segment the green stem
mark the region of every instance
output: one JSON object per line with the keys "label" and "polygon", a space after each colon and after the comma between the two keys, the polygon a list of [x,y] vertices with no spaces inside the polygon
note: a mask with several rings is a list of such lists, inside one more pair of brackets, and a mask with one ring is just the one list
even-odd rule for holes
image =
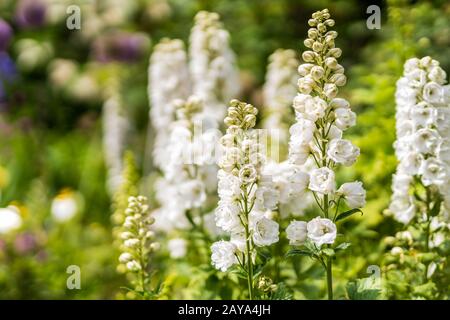
{"label": "green stem", "polygon": [[328,296],[328,300],[333,300],[333,289],[332,270],[332,259],[330,256],[327,261],[327,266],[326,270],[327,278],[327,286]]}
{"label": "green stem", "polygon": [[244,214],[246,219],[245,228],[246,244],[247,266],[247,275],[248,285],[249,295],[249,299],[252,300],[254,299],[253,278],[253,266],[251,250],[251,243],[249,227],[249,213],[247,199],[247,191],[246,189],[244,196]]}

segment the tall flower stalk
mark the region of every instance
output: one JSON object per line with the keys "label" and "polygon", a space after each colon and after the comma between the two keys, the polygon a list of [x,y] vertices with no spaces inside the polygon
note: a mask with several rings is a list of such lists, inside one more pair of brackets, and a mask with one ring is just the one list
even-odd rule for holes
{"label": "tall flower stalk", "polygon": [[133,275],[133,282],[134,288],[129,290],[145,299],[152,298],[157,294],[157,290],[149,289],[151,279],[150,274],[150,254],[159,249],[159,243],[154,241],[154,232],[150,230],[150,226],[155,222],[154,218],[149,215],[149,209],[146,197],[142,196],[136,197],[129,197],[128,203],[128,207],[125,211],[126,217],[123,226],[123,230],[121,237],[123,240],[122,253],[119,258],[119,262],[125,265],[128,272]]}
{"label": "tall flower stalk", "polygon": [[356,160],[359,154],[359,148],[355,146],[349,141],[342,138],[343,131],[355,125],[356,116],[345,99],[337,98],[338,87],[345,85],[346,81],[343,67],[336,61],[341,55],[341,49],[334,46],[337,32],[328,29],[336,24],[330,17],[328,8],[314,13],[308,23],[311,27],[308,31],[308,37],[304,42],[305,46],[311,50],[303,51],[302,57],[305,62],[299,66],[298,71],[301,77],[298,81],[299,92],[292,103],[296,114],[296,123],[290,128],[289,161],[294,164],[303,165],[311,158],[315,166],[309,172],[309,181],[308,188],[312,193],[321,215],[308,222],[293,220],[286,230],[291,245],[302,247],[290,251],[289,255],[306,255],[320,262],[326,273],[326,282],[328,299],[333,299],[333,283],[332,266],[336,253],[348,247],[349,243],[343,243],[334,247],[337,231],[336,222],[345,218],[358,211],[365,203],[365,191],[362,187],[362,183],[357,181],[343,184],[336,190],[335,170],[338,165],[351,166]]}
{"label": "tall flower stalk", "polygon": [[171,125],[175,120],[175,107],[172,102],[178,99],[187,99],[191,91],[187,55],[185,51],[184,44],[181,40],[163,38],[156,46],[150,60],[148,76],[148,95],[151,103],[151,107],[149,115],[155,136],[153,150],[153,160],[155,165],[159,168],[166,162],[168,156],[166,146],[170,137],[170,131]]}
{"label": "tall flower stalk", "polygon": [[223,118],[226,112],[227,103],[239,92],[239,79],[238,71],[235,60],[235,55],[230,46],[230,36],[227,30],[225,30],[218,14],[213,12],[201,11],[196,14],[195,19],[195,24],[191,31],[189,53],[190,60],[189,65],[192,82],[193,84],[192,93],[202,99],[205,105],[204,112],[204,118],[210,120],[212,126],[219,123]]}
{"label": "tall flower stalk", "polygon": [[212,130],[204,132],[202,128],[202,120],[203,102],[195,95],[186,100],[177,100],[173,101],[176,111],[176,121],[172,124],[171,133],[166,148],[167,156],[166,163],[161,166],[165,177],[158,181],[157,196],[158,201],[162,204],[155,214],[160,218],[157,227],[168,231],[174,226],[179,229],[193,229],[202,233],[206,240],[210,237],[205,229],[204,224],[205,215],[209,206],[208,200],[216,191],[217,181],[216,177],[217,167],[214,161],[214,148],[219,138],[218,133]]}
{"label": "tall flower stalk", "polygon": [[[410,230],[401,233],[402,237],[410,238],[415,248],[410,249],[426,253],[432,252],[442,243],[449,231],[448,221],[450,205],[450,116],[450,86],[445,86],[446,80],[446,74],[437,61],[429,57],[425,57],[421,59],[415,58],[405,61],[403,77],[398,80],[396,95],[396,127],[397,139],[394,144],[396,155],[399,161],[396,173],[393,177],[391,202],[388,212],[392,213],[396,220],[408,226]],[[435,269],[441,262],[439,258],[424,263],[423,282],[427,281],[433,274]],[[399,253],[401,248],[397,246],[393,253]],[[416,235],[414,240],[412,234]]]}
{"label": "tall flower stalk", "polygon": [[[299,63],[294,50],[286,49],[277,49],[269,58],[269,62],[265,82],[263,89],[264,106],[264,115],[262,124],[263,128],[268,129],[271,140],[271,144],[287,142],[289,132],[288,131],[289,127],[292,123],[292,111],[291,107],[292,101],[297,92],[296,85],[298,79],[297,70]],[[281,146],[283,155],[284,155],[287,148],[285,144],[276,148],[270,148],[278,151]],[[280,152],[274,152],[277,153],[270,156],[277,162]]]}
{"label": "tall flower stalk", "polygon": [[271,245],[279,241],[279,225],[271,219],[267,211],[272,210],[276,204],[272,200],[275,191],[272,187],[272,182],[269,177],[264,177],[261,171],[265,156],[260,152],[262,148],[258,140],[258,130],[251,130],[255,126],[257,110],[252,105],[232,99],[225,122],[227,129],[226,134],[220,139],[223,147],[223,153],[219,163],[220,169],[218,173],[218,191],[220,199],[215,213],[217,226],[230,234],[230,241],[222,240],[214,243],[211,248],[212,252],[212,263],[218,269],[224,272],[234,265],[238,265],[241,271],[247,277],[248,295],[249,299],[254,299],[256,295],[255,290],[255,265],[257,254],[257,248]]}

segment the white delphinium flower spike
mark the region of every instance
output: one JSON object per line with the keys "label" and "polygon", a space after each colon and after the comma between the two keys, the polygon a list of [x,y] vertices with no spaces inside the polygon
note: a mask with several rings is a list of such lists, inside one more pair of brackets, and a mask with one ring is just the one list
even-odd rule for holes
{"label": "white delphinium flower spike", "polygon": [[[298,67],[299,78],[298,83],[299,92],[292,101],[296,116],[296,123],[290,128],[289,159],[290,163],[301,166],[312,161],[314,165],[308,171],[309,177],[308,188],[311,192],[322,215],[315,218],[306,224],[306,231],[304,222],[293,221],[286,231],[291,244],[296,245],[303,245],[310,256],[320,261],[327,271],[327,286],[329,299],[333,299],[332,282],[332,257],[334,253],[332,246],[335,242],[337,231],[335,222],[345,218],[356,212],[365,205],[365,197],[366,193],[360,182],[352,182],[337,186],[335,170],[338,165],[351,166],[356,160],[359,155],[359,148],[353,145],[349,140],[343,139],[343,131],[356,124],[356,115],[350,108],[349,101],[337,97],[339,87],[345,85],[346,79],[343,66],[339,64],[337,59],[341,56],[342,51],[334,45],[338,33],[328,29],[334,26],[335,22],[330,16],[328,8],[314,13],[308,23],[311,27],[308,31],[308,38],[304,41],[304,45],[311,50],[303,51],[302,57],[305,63]],[[345,201],[347,209],[341,207]]]}
{"label": "white delphinium flower spike", "polygon": [[264,103],[265,107],[264,111],[263,128],[270,130],[278,130],[277,139],[283,141],[287,140],[289,120],[291,114],[291,110],[292,101],[296,94],[297,90],[296,85],[298,78],[297,70],[299,63],[294,50],[277,49],[269,58],[269,62],[263,92]]}
{"label": "white delphinium flower spike", "polygon": [[150,226],[155,222],[154,218],[149,215],[149,208],[147,202],[147,198],[142,195],[137,197],[130,197],[128,201],[128,207],[125,211],[125,220],[123,226],[123,231],[120,236],[123,241],[122,252],[119,258],[119,262],[124,265],[128,271],[136,276],[134,280],[134,292],[144,297],[149,297],[154,293],[146,288],[150,285],[149,265],[150,253],[159,249],[159,243],[154,241],[154,232],[150,230]]}
{"label": "white delphinium flower spike", "polygon": [[213,244],[212,248],[212,262],[218,269],[225,271],[233,265],[238,263],[247,273],[249,296],[251,300],[254,296],[254,281],[253,277],[254,267],[253,260],[256,255],[256,246],[268,246],[279,241],[279,225],[264,212],[272,210],[277,198],[271,177],[267,177],[262,174],[262,168],[266,157],[261,153],[262,147],[258,141],[258,130],[252,130],[256,122],[257,109],[253,105],[235,100],[231,100],[228,115],[224,121],[227,127],[226,134],[220,139],[223,149],[222,156],[219,162],[220,169],[218,175],[218,193],[220,198],[216,212],[216,225],[230,234],[230,241],[220,241]]}
{"label": "white delphinium flower spike", "polygon": [[103,136],[103,148],[107,170],[107,184],[110,194],[114,194],[117,189],[122,183],[123,159],[128,132],[130,127],[130,123],[123,105],[119,94],[112,94],[103,104],[102,114]]}
{"label": "white delphinium flower spike", "polygon": [[170,126],[175,120],[175,108],[173,101],[177,99],[185,99],[189,96],[191,91],[188,66],[187,55],[185,51],[184,44],[181,40],[164,38],[155,46],[154,51],[150,58],[148,77],[148,95],[151,103],[150,114],[150,119],[154,130],[155,136],[153,155],[153,160],[156,166],[160,168],[167,160],[166,146],[170,135]]}
{"label": "white delphinium flower spike", "polygon": [[[425,201],[428,206],[437,201],[444,202],[444,207],[450,203],[448,196],[448,190],[450,186],[450,159],[448,151],[450,147],[450,98],[448,94],[450,86],[444,86],[446,79],[445,71],[439,66],[439,62],[428,57],[422,59],[414,58],[407,60],[404,66],[404,76],[397,81],[396,102],[396,125],[397,139],[394,145],[396,155],[399,161],[396,173],[393,177],[392,189],[393,193],[389,210],[400,223],[409,224],[414,218],[422,220],[423,216],[422,207],[417,198],[411,192],[411,188],[425,188]],[[425,212],[426,219],[430,219],[427,212]]]}
{"label": "white delphinium flower spike", "polygon": [[230,35],[223,27],[218,14],[213,12],[199,11],[195,17],[195,24],[191,31],[189,53],[190,61],[189,65],[193,86],[193,93],[202,99],[205,105],[204,112],[204,118],[212,121],[210,125],[213,126],[219,123],[226,112],[227,103],[239,92],[239,76],[235,61],[235,55],[230,46]]}

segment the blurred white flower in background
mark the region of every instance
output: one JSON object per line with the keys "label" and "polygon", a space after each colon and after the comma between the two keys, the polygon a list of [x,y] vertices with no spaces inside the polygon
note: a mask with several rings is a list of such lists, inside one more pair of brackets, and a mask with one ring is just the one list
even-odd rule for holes
{"label": "blurred white flower in background", "polygon": [[21,227],[22,225],[22,219],[20,215],[19,210],[17,207],[13,206],[9,206],[6,208],[0,208],[0,234],[5,234],[9,232],[17,229]]}

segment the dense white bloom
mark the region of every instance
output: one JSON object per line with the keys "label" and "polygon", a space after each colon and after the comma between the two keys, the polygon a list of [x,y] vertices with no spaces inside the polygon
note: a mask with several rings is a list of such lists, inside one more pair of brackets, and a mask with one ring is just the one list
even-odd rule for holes
{"label": "dense white bloom", "polygon": [[205,103],[205,108],[203,112],[205,118],[210,118],[216,121],[220,121],[223,117],[226,111],[226,104],[236,95],[239,90],[239,81],[238,72],[235,61],[235,55],[232,51],[229,44],[229,34],[223,27],[218,14],[204,11],[199,11],[195,17],[195,24],[191,31],[189,53],[190,60],[189,67],[193,85],[193,93],[201,98]]}
{"label": "dense white bloom", "polygon": [[263,216],[255,219],[255,221],[252,221],[253,239],[254,243],[258,246],[268,246],[279,241],[279,227],[278,223]]}
{"label": "dense white bloom", "polygon": [[169,240],[168,244],[168,248],[170,253],[171,258],[176,259],[182,258],[186,255],[187,251],[187,241],[184,239],[180,238],[177,238]]}
{"label": "dense white bloom", "polygon": [[353,145],[350,141],[342,139],[332,139],[328,145],[327,154],[329,158],[338,163],[348,166],[352,165],[356,160],[360,153],[359,148]]}
{"label": "dense white bloom", "polygon": [[[110,98],[107,99],[103,105],[102,114],[103,138],[103,149],[105,157],[104,157],[107,169],[107,186],[110,193],[113,194],[117,188],[122,183],[123,157],[126,144],[127,134],[130,126],[129,121],[126,115],[124,107],[121,103],[120,98],[117,94],[112,94]],[[112,87],[111,90],[115,90]]]}
{"label": "dense white bloom", "polygon": [[296,93],[297,74],[296,70],[299,63],[296,57],[295,51],[289,50],[277,49],[269,58],[269,63],[266,75],[265,83],[263,89],[263,96],[265,108],[265,116],[263,122],[263,128],[270,129],[277,129],[281,131],[279,138],[284,140],[287,135],[284,118],[290,115],[290,106]]}
{"label": "dense white bloom", "polygon": [[399,161],[396,174],[393,178],[392,188],[393,194],[389,209],[397,220],[405,224],[409,223],[416,216],[416,210],[421,208],[415,205],[409,190],[419,180],[423,186],[446,186],[450,183],[449,170],[450,142],[448,138],[450,126],[450,98],[445,94],[448,86],[444,86],[446,73],[439,67],[438,62],[427,56],[419,60],[415,58],[408,60],[404,67],[404,77],[397,81],[396,102],[396,124],[397,140],[394,144],[396,155]]}
{"label": "dense white bloom", "polygon": [[362,182],[358,181],[354,181],[356,182],[345,183],[341,185],[337,192],[338,194],[342,195],[350,208],[360,208],[364,207],[365,203],[366,192],[362,185]]}
{"label": "dense white bloom", "polygon": [[307,223],[308,238],[312,241],[318,246],[325,244],[333,244],[335,240],[337,233],[336,225],[330,220],[325,218],[317,217]]}
{"label": "dense white bloom", "polygon": [[236,245],[231,242],[222,240],[212,244],[211,249],[212,253],[211,257],[213,266],[223,272],[227,271],[230,267],[237,263],[237,259],[235,255],[237,249]]}
{"label": "dense white bloom", "polygon": [[307,227],[307,223],[303,221],[299,221],[293,220],[286,229],[287,238],[289,239],[289,244],[292,245],[301,245],[307,240],[308,234]]}
{"label": "dense white bloom", "polygon": [[334,171],[326,167],[321,167],[323,168],[318,168],[311,171],[310,176],[309,189],[316,192],[323,194],[332,194],[335,190],[335,176]]}
{"label": "dense white bloom", "polygon": [[166,162],[168,157],[166,148],[170,135],[170,129],[171,125],[175,120],[175,106],[172,102],[177,99],[186,99],[191,92],[187,56],[185,51],[183,41],[176,39],[162,39],[155,47],[152,55],[150,59],[148,77],[148,95],[151,103],[150,114],[150,119],[154,129],[155,137],[153,153],[153,160],[156,166],[161,167]]}
{"label": "dense white bloom", "polygon": [[21,227],[22,223],[22,219],[18,211],[15,207],[11,206],[10,206],[6,208],[0,208],[0,234],[4,234],[17,229]]}

